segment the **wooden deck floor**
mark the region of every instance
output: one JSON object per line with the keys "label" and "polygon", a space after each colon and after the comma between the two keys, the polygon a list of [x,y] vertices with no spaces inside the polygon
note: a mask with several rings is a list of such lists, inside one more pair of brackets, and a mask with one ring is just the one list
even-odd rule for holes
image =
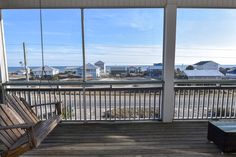
{"label": "wooden deck floor", "polygon": [[70,156],[84,156],[88,157],[97,156],[108,156],[115,157],[119,156],[132,157],[130,156],[139,157],[147,156],[176,157],[182,156],[191,157],[203,157],[210,156],[214,157],[221,156],[236,156],[236,154],[222,154],[220,150],[213,144],[208,142],[207,137],[207,122],[175,122],[171,124],[155,123],[118,124],[60,124],[44,141],[39,147],[23,155],[23,157],[27,157],[32,156],[32,157],[59,156],[63,157]]}

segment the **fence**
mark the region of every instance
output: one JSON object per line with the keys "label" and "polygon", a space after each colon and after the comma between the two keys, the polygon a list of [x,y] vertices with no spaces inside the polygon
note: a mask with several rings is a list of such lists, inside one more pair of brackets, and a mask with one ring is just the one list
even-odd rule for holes
{"label": "fence", "polygon": [[[72,84],[62,85],[54,84],[50,89],[48,84],[43,84],[40,88],[38,84],[29,86],[21,84],[5,86],[6,92],[16,94],[17,96],[25,98],[30,105],[50,103],[52,102],[61,101],[63,106],[62,105],[63,120],[68,121],[130,121],[153,120],[161,120],[162,116],[162,94],[163,92],[162,83],[158,82],[152,83],[142,83],[136,84],[127,82],[114,84],[108,83],[92,84],[88,84],[84,87],[83,84]],[[176,83],[175,92],[174,115],[174,120],[192,120],[223,119],[236,118],[236,103],[235,98],[236,90],[236,86],[231,85],[231,83],[225,86],[221,86],[221,84],[213,82],[202,84],[205,82],[199,82],[200,84],[185,81],[181,84]],[[42,119],[47,119],[54,110],[54,107],[49,105],[48,107],[40,106],[34,108],[38,116]]]}
{"label": "fence", "polygon": [[236,87],[218,87],[208,86],[194,87],[188,86],[190,87],[176,87],[175,90],[175,114],[174,119],[183,119],[181,120],[188,119],[220,119],[235,118],[236,116],[236,110],[235,93]]}
{"label": "fence", "polygon": [[[131,121],[148,120],[156,120],[160,119],[161,114],[162,98],[162,87],[152,87],[156,85],[154,85],[147,87],[135,87],[137,86],[128,87],[120,85],[115,87],[110,84],[106,86],[90,87],[73,86],[67,87],[60,86],[49,88],[46,86],[42,87],[36,86],[21,87],[17,87],[10,86],[5,89],[7,93],[16,95],[23,98],[31,105],[50,103],[59,101],[62,102],[62,110],[63,120],[68,121],[103,121],[127,120]],[[42,119],[46,119],[51,116],[54,109],[53,105],[46,106],[38,106],[34,108],[37,115]]]}

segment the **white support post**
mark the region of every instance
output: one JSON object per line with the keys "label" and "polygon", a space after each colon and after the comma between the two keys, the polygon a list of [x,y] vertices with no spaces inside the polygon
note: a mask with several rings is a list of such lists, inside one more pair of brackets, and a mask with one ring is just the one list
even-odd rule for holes
{"label": "white support post", "polygon": [[164,83],[163,99],[162,118],[163,122],[172,122],[174,117],[174,79],[175,59],[175,54],[176,34],[176,24],[177,8],[175,0],[168,0],[168,2],[165,8],[164,15],[164,55],[163,59],[164,69],[163,75]]}
{"label": "white support post", "polygon": [[[8,81],[9,80],[8,77],[8,73],[7,64],[6,55],[5,42],[4,35],[3,22],[2,13],[0,9],[0,83],[4,83]],[[3,94],[4,96],[4,90],[2,85],[0,85],[0,103],[4,103],[3,96],[4,98]]]}
{"label": "white support post", "polygon": [[8,73],[7,64],[6,55],[5,42],[4,35],[3,22],[2,13],[0,9],[0,76],[1,74],[0,82],[3,83],[7,82],[9,80],[8,77]]}

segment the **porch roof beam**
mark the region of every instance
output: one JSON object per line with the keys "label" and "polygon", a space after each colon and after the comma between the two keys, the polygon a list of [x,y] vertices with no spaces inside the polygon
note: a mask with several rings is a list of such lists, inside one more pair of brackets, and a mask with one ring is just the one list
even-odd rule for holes
{"label": "porch roof beam", "polygon": [[[176,3],[177,7],[180,8],[236,8],[236,1],[234,0],[42,0],[42,8],[96,8],[160,8],[165,7],[168,3],[172,2]],[[36,9],[40,8],[39,1],[40,0],[0,0],[0,9]]]}

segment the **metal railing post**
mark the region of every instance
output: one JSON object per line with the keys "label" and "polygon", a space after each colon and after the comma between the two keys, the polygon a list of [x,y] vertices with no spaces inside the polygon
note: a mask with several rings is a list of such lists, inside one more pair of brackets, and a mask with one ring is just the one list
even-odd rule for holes
{"label": "metal railing post", "polygon": [[82,48],[83,64],[83,69],[82,67],[83,73],[82,71],[83,79],[83,100],[84,116],[84,122],[87,122],[86,106],[86,62],[85,58],[86,60],[85,55],[86,55],[85,50],[85,42],[84,27],[84,10],[85,9],[81,8],[81,23],[82,39]]}
{"label": "metal railing post", "polygon": [[3,101],[4,97],[4,89],[3,85],[0,85],[0,103],[4,103],[4,99]]}

